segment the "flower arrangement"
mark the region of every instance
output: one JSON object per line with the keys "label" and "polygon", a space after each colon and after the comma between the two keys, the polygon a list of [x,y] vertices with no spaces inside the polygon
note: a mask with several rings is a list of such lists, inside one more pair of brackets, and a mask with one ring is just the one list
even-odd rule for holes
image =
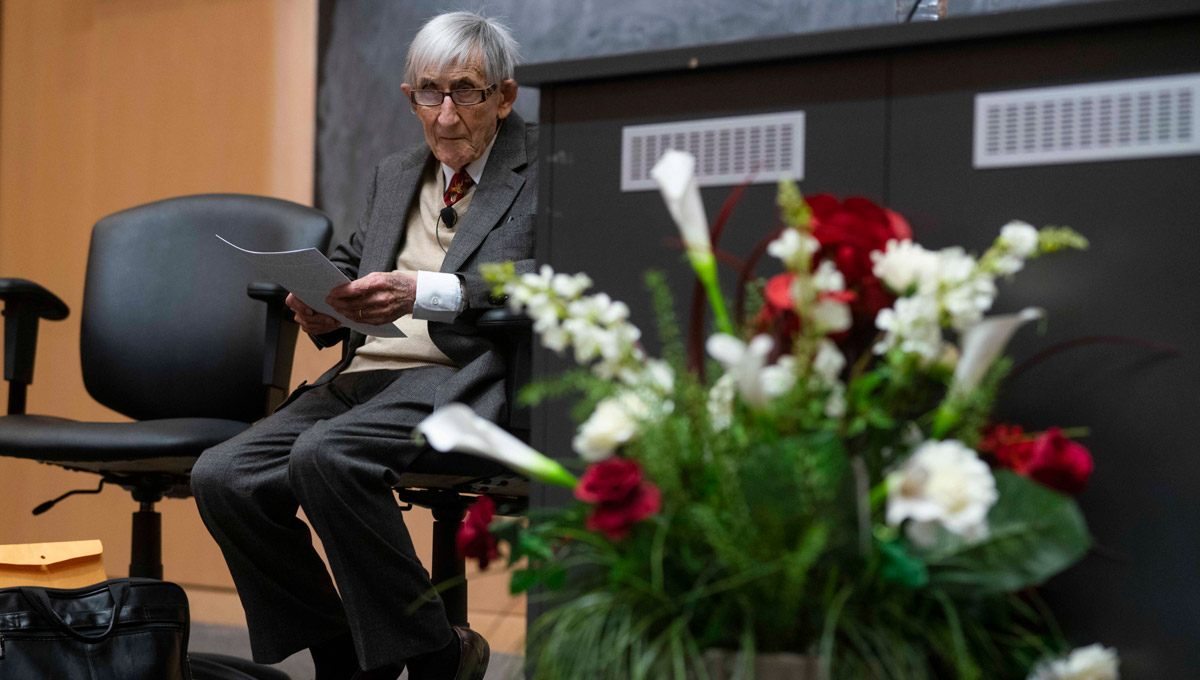
{"label": "flower arrangement", "polygon": [[459,535],[459,550],[487,565],[505,545],[514,593],[540,586],[548,607],[531,628],[529,654],[537,678],[753,678],[760,658],[777,653],[804,654],[822,678],[1117,678],[1115,652],[1096,645],[1072,652],[1034,588],[1080,559],[1090,545],[1086,524],[1072,496],[1085,488],[1093,463],[1074,429],[1027,433],[1018,425],[991,423],[991,409],[1010,363],[1002,349],[1019,326],[1044,317],[1041,309],[988,317],[1000,284],[1034,258],[1088,244],[1071,229],[1010,223],[978,258],[957,247],[934,251],[917,244],[904,218],[862,198],[802,197],[794,183],[781,182],[777,199],[784,226],[764,248],[784,269],[762,285],[759,309],[730,315],[719,287],[708,225],[687,153],[668,152],[653,171],[714,316],[716,331],[705,343],[712,381],[691,369],[661,273],[646,276],[658,311],[664,358],[648,357],[625,304],[589,290],[590,278],[542,270],[518,276],[510,264],[491,265],[484,274],[508,295],[511,307],[530,316],[543,346],[572,356],[581,368],[525,390],[529,402],[577,391],[580,425],[572,443],[582,478],[460,406],[441,408],[418,428],[435,448],[466,450],[500,460],[540,481],[573,489],[577,504],[534,511],[527,520],[493,521],[491,501],[481,497]]}

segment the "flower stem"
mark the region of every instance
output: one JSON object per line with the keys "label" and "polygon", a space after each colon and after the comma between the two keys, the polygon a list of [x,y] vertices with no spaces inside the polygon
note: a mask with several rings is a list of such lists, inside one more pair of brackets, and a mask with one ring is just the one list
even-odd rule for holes
{"label": "flower stem", "polygon": [[726,309],[719,285],[715,261],[711,252],[688,250],[689,259],[697,276],[703,285],[713,311],[718,330],[729,335],[735,335],[735,331]]}

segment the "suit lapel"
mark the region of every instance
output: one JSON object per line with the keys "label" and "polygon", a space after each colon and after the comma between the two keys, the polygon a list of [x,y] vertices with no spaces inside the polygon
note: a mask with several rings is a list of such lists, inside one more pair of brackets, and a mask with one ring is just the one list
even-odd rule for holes
{"label": "suit lapel", "polygon": [[526,165],[525,142],[525,126],[523,120],[514,112],[509,115],[499,132],[480,181],[459,231],[451,243],[440,271],[446,273],[453,273],[459,270],[470,256],[481,244],[491,230],[496,228],[523,186],[525,179],[512,170]]}
{"label": "suit lapel", "polygon": [[360,264],[360,276],[372,272],[393,270],[404,236],[409,211],[419,192],[425,168],[433,156],[428,153],[410,156],[399,170],[398,176],[382,185],[395,187],[390,191],[383,191],[378,195],[367,242],[363,250],[363,260]]}

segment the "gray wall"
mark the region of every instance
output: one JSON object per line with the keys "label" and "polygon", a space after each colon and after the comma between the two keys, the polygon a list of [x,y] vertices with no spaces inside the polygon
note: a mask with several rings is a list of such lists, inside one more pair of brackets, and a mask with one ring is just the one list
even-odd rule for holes
{"label": "gray wall", "polygon": [[[399,88],[407,45],[425,20],[442,11],[468,6],[505,20],[521,44],[525,63],[533,63],[810,32],[895,22],[897,0],[484,0],[473,3],[449,3],[445,0],[321,0],[316,203],[333,218],[339,241],[355,227],[373,165],[388,154],[422,141],[420,128]],[[950,17],[1077,2],[1081,0],[948,0]],[[538,92],[526,87],[518,98],[517,111],[528,120],[536,119]]]}

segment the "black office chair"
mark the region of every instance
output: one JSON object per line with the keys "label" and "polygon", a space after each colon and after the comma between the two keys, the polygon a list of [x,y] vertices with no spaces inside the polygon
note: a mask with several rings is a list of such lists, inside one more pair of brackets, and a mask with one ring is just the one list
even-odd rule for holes
{"label": "black office chair", "polygon": [[173,198],[136,207],[100,219],[92,233],[85,283],[80,346],[84,383],[91,397],[135,422],[80,422],[47,415],[25,415],[25,387],[31,383],[38,320],[66,318],[67,306],[39,285],[20,279],[0,279],[0,298],[5,304],[5,378],[10,384],[9,415],[0,417],[0,455],[32,460],[101,475],[100,489],[70,492],[35,509],[37,515],[73,493],[96,493],[108,482],[129,490],[140,506],[134,514],[130,575],[161,578],[161,517],[153,507],[165,497],[189,497],[189,473],[200,452],[241,432],[283,398],[288,388],[297,327],[283,302],[287,292],[274,284],[255,283],[260,278],[245,259],[216,238],[216,233],[251,250],[326,249],[333,230],[329,219],[317,210],[278,199],[242,195],[216,194]]}
{"label": "black office chair", "polygon": [[[528,507],[529,480],[500,464],[477,456],[452,452],[443,453],[427,448],[400,477],[395,489],[398,497],[410,507],[416,505],[432,509],[433,519],[431,581],[443,589],[440,594],[451,625],[467,626],[467,582],[465,576],[465,561],[457,555],[456,536],[469,506],[478,495],[487,495],[496,502],[498,515],[522,515]],[[524,441],[529,442],[530,426],[530,409],[517,406],[516,392],[531,379],[532,322],[528,318],[498,309],[485,312],[476,323],[478,329],[494,341],[507,358],[505,386],[509,409],[501,424],[509,431]]]}

